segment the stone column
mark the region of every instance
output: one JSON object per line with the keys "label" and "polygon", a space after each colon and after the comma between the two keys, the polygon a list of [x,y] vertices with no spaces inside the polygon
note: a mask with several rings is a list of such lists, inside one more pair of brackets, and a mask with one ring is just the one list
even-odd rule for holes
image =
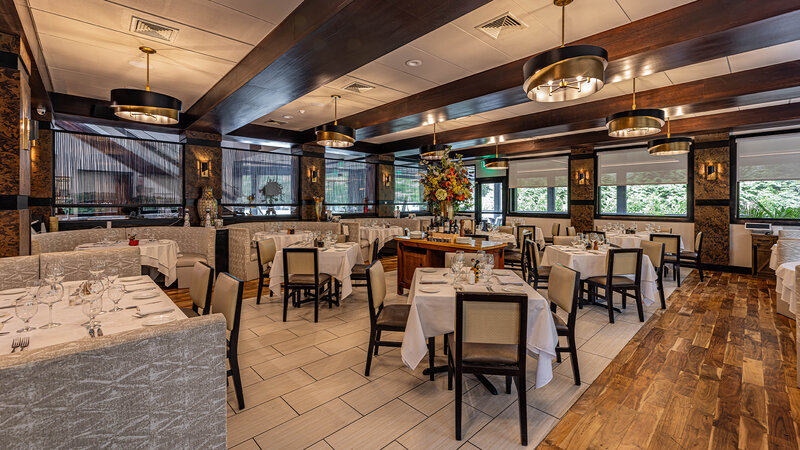
{"label": "stone column", "polygon": [[[201,221],[196,208],[197,199],[201,196],[203,189],[208,186],[212,187],[215,198],[219,205],[222,195],[222,160],[221,135],[191,130],[185,130],[181,135],[181,141],[184,145],[184,188],[185,204],[189,211],[192,225],[199,225]],[[209,177],[201,177],[197,164],[206,162],[210,164]],[[218,212],[221,216],[221,207]]]}
{"label": "stone column", "polygon": [[26,255],[30,253],[30,212],[28,208],[28,199],[31,193],[31,158],[29,132],[31,122],[29,76],[30,62],[21,44],[19,36],[0,32],[0,257]]}
{"label": "stone column", "polygon": [[[39,128],[37,139],[31,144],[31,189],[29,201],[29,207],[32,218],[41,218],[49,228],[48,218],[52,215],[52,209],[54,204],[53,193],[53,160],[54,156],[53,135],[49,121],[42,121],[37,123]],[[38,224],[35,229],[41,229]]]}
{"label": "stone column", "polygon": [[571,225],[575,227],[577,232],[593,231],[594,225],[595,191],[596,177],[594,165],[594,151],[593,146],[572,147],[569,162],[569,178],[570,200],[569,209]]}
{"label": "stone column", "polygon": [[[694,153],[694,233],[703,232],[703,263],[729,265],[730,255],[730,187],[731,183],[730,144],[730,137],[727,132],[695,136]],[[721,170],[711,179],[706,179],[706,164],[714,164]],[[694,250],[694,242],[685,242],[685,248]]]}
{"label": "stone column", "polygon": [[[293,154],[300,156],[301,198],[300,197],[301,207],[300,216],[302,220],[316,221],[315,204],[314,197],[325,197],[325,172],[324,147],[312,144],[303,144],[292,148]],[[326,220],[323,210],[320,220]]]}
{"label": "stone column", "polygon": [[367,157],[366,162],[376,162],[376,176],[377,190],[376,195],[377,205],[376,212],[379,217],[393,217],[394,210],[395,190],[395,184],[394,155],[389,154],[387,155],[372,155]]}

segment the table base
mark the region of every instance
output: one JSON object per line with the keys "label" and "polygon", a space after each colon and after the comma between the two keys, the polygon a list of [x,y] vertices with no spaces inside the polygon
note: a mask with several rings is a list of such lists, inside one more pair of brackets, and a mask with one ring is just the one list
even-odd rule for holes
{"label": "table base", "polygon": [[[492,395],[498,395],[498,392],[496,388],[484,375],[478,374],[472,374]],[[432,368],[427,368],[423,370],[423,375],[430,375],[432,370],[434,374],[439,373],[443,373],[448,371],[448,366],[444,365],[445,366],[435,366],[431,369]]]}

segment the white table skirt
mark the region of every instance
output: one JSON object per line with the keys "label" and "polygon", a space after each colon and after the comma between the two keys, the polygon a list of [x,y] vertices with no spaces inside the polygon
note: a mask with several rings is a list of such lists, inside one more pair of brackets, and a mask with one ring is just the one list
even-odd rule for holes
{"label": "white table skirt", "polygon": [[[176,242],[172,240],[147,240],[141,239],[138,246],[140,250],[142,265],[152,267],[156,269],[165,276],[165,286],[169,286],[177,280],[177,261],[180,250]],[[118,241],[107,244],[102,243],[82,244],[75,248],[76,251],[118,248],[125,248],[129,247],[128,241]]]}
{"label": "white table skirt", "polygon": [[365,239],[372,245],[375,239],[379,239],[379,250],[389,241],[398,236],[402,236],[404,232],[402,227],[394,226],[388,228],[384,227],[361,226],[360,231],[361,239]]}
{"label": "white table skirt", "polygon": [[774,270],[777,270],[778,266],[777,244],[775,244],[771,247],[771,251],[770,262],[769,267]]}
{"label": "white table skirt", "polygon": [[[612,244],[617,245],[623,248],[640,248],[641,241],[648,241],[650,238],[650,233],[646,232],[641,232],[633,235],[625,234],[613,234],[607,233],[606,236],[607,241]],[[681,237],[680,244],[680,251],[684,251],[684,245]]]}
{"label": "white table skirt", "polygon": [[[413,370],[428,352],[427,338],[444,335],[454,331],[455,305],[455,291],[452,285],[453,278],[448,269],[437,269],[436,273],[426,274],[417,269],[414,275],[409,295],[411,306],[401,348],[401,354],[404,364]],[[529,285],[520,286],[528,294],[528,325],[527,348],[529,353],[538,355],[536,383],[538,389],[552,380],[552,361],[555,357],[555,348],[559,342],[553,319],[547,301]],[[440,275],[447,272],[448,284],[430,285],[440,287],[439,293],[424,293],[418,290],[418,280],[423,275]],[[465,289],[473,288],[465,284]]]}
{"label": "white table skirt", "polygon": [[[49,321],[48,306],[40,303],[37,313],[30,321],[30,326],[38,328],[30,332],[17,333],[25,324],[15,316],[2,326],[2,331],[10,331],[8,335],[0,336],[0,354],[9,353],[14,338],[22,336],[30,337],[30,344],[27,350],[90,338],[87,329],[81,325],[89,320],[84,314],[80,305],[69,306],[69,296],[74,293],[82,281],[64,282],[64,298],[53,306],[53,320],[63,325],[49,329],[37,329]],[[172,317],[181,320],[187,318],[169,297],[148,277],[144,276],[140,279],[143,284],[136,287],[151,286],[156,288],[158,296],[137,301],[133,296],[144,291],[126,292],[118,305],[123,308],[136,305],[151,308],[159,306],[170,307]],[[132,317],[137,309],[128,309],[117,312],[107,312],[96,317],[101,325],[105,336],[143,327],[144,319]],[[4,308],[13,304],[13,296],[0,296],[0,314],[15,314],[13,307]],[[114,306],[104,293],[103,302],[104,310],[109,310]],[[116,285],[126,284],[118,280]],[[159,304],[150,304],[158,300]]]}
{"label": "white table skirt", "polygon": [[282,233],[260,232],[254,233],[253,240],[255,242],[268,239],[273,239],[276,247],[276,251],[280,251],[282,248],[307,239],[311,236],[311,232],[301,232],[299,231],[294,234]]}
{"label": "white table skirt", "polygon": [[[319,269],[320,273],[329,274],[342,284],[341,297],[345,298],[352,293],[352,283],[350,278],[352,271],[354,265],[362,262],[362,257],[359,244],[350,242],[346,251],[333,248],[326,250],[319,249]],[[283,254],[282,250],[276,253],[270,273],[270,289],[275,292],[280,292],[280,284],[284,281],[283,266]]]}
{"label": "white table skirt", "polygon": [[800,261],[782,263],[776,270],[776,291],[779,295],[779,301],[788,303],[790,312],[797,315],[795,289],[795,277],[796,267],[800,265]]}
{"label": "white table skirt", "polygon": [[[561,264],[576,271],[580,272],[581,279],[606,275],[606,253],[598,251],[588,251],[576,252],[567,247],[557,246],[547,246],[542,257],[541,266],[551,266],[555,264]],[[658,294],[657,285],[657,275],[653,266],[647,255],[643,255],[641,273],[641,291],[644,303],[648,305],[653,304]]]}

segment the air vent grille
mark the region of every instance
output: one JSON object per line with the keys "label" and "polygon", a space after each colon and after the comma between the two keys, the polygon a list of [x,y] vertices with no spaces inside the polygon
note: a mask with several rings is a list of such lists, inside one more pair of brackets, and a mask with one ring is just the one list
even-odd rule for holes
{"label": "air vent grille", "polygon": [[344,87],[343,89],[352,92],[359,93],[363,93],[371,90],[376,87],[363,83],[357,82],[353,82]]}
{"label": "air vent grille", "polygon": [[170,42],[174,41],[177,35],[178,29],[156,23],[148,20],[133,16],[131,22],[130,31],[152,38],[158,39]]}
{"label": "air vent grille", "polygon": [[494,39],[499,39],[513,32],[527,28],[528,26],[509,12],[507,12],[476,27],[476,28]]}
{"label": "air vent grille", "polygon": [[285,125],[289,122],[285,121],[282,121],[273,119],[269,119],[263,122],[266,125]]}

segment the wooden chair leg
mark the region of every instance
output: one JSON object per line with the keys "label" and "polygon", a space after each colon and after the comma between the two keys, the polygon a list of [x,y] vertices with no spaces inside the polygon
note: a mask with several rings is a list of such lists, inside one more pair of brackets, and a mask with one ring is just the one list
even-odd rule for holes
{"label": "wooden chair leg", "polygon": [[381,339],[381,334],[382,330],[380,329],[379,328],[376,332],[376,344],[374,350],[374,355],[377,356],[378,356],[379,348],[379,343]]}
{"label": "wooden chair leg", "polygon": [[643,308],[641,291],[638,287],[634,290],[635,294],[635,299],[637,307],[638,315],[640,322],[644,322]]}
{"label": "wooden chair leg", "polygon": [[527,411],[525,377],[524,372],[515,378],[518,395],[519,417],[520,422],[521,442],[522,446],[527,446],[528,442],[527,433]]}
{"label": "wooden chair leg", "polygon": [[[461,430],[462,408],[462,375],[459,369],[457,367],[455,370],[455,439],[461,441]],[[431,373],[431,377],[433,376]]]}
{"label": "wooden chair leg", "polygon": [[428,338],[429,365],[429,370],[430,374],[429,375],[430,381],[434,381],[434,368],[435,346],[435,337]]}
{"label": "wooden chair leg", "polygon": [[577,348],[574,333],[574,329],[568,337],[569,341],[568,343],[571,359],[572,359],[571,364],[572,364],[574,380],[576,385],[581,385],[579,368],[577,354]]}
{"label": "wooden chair leg", "polygon": [[704,277],[703,268],[702,264],[699,258],[696,261],[696,266],[699,273],[700,279],[702,283],[704,281]]}
{"label": "wooden chair leg", "polygon": [[284,290],[283,312],[283,322],[287,322],[287,314],[289,298],[289,293],[290,289],[287,287],[285,287]]}
{"label": "wooden chair leg", "polygon": [[[621,301],[622,309],[626,309],[627,307],[627,301],[626,303],[627,296],[626,291],[623,291],[622,293],[621,291],[622,299]],[[613,295],[613,292],[610,294]]]}
{"label": "wooden chair leg", "polygon": [[608,312],[609,318],[609,322],[613,324],[614,322],[613,299],[613,291],[610,290],[612,289],[606,288],[605,291],[605,298],[607,305]]}
{"label": "wooden chair leg", "polygon": [[506,385],[505,390],[506,388],[506,394],[510,394],[511,392],[511,390],[512,376],[506,376]]}
{"label": "wooden chair leg", "polygon": [[666,309],[665,296],[663,284],[663,276],[659,276],[657,280],[657,285],[660,297],[661,303],[661,307],[662,309]]}
{"label": "wooden chair leg", "polygon": [[242,384],[239,370],[238,359],[238,355],[232,353],[229,358],[230,362],[231,370],[231,375],[233,379],[233,383],[239,406],[239,410],[244,409],[245,406],[243,396]]}
{"label": "wooden chair leg", "polygon": [[677,286],[680,287],[681,285],[681,276],[680,263],[680,259],[678,259],[676,264],[675,271],[676,276],[677,280]]}
{"label": "wooden chair leg", "polygon": [[376,333],[375,329],[371,327],[368,348],[366,364],[365,371],[365,376],[369,377],[369,372],[370,370],[372,357],[373,347],[375,347],[376,337]]}
{"label": "wooden chair leg", "polygon": [[316,323],[318,322],[319,304],[319,287],[315,287],[314,290],[314,322]]}
{"label": "wooden chair leg", "polygon": [[257,299],[256,303],[260,305],[261,301],[262,291],[264,278],[263,274],[259,276],[259,281],[257,293]]}

